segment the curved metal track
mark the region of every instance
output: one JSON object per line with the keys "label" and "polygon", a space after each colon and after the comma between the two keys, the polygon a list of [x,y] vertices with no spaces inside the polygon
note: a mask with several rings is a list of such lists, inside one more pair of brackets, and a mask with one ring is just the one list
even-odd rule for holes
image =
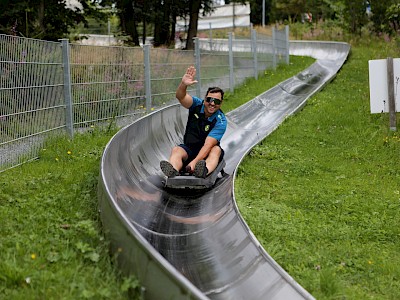
{"label": "curved metal track", "polygon": [[233,188],[234,184],[235,170],[248,151],[269,134],[288,116],[300,109],[309,98],[333,78],[346,60],[350,49],[349,44],[324,42],[291,42],[291,55],[313,56],[317,60],[309,68],[260,95],[246,104],[227,114],[229,125],[221,145],[225,149],[226,171],[229,175],[218,180],[214,187],[207,191],[183,191],[178,194],[164,190],[162,186],[163,177],[159,167],[159,161],[167,158],[172,147],[181,141],[186,123],[187,110],[176,104],[151,114],[120,130],[107,145],[102,158],[99,185],[99,199],[102,222],[110,240],[113,253],[117,254],[123,272],[135,274],[142,284],[144,299],[313,299],[313,297],[287,274],[262,247],[243,220],[236,206]]}

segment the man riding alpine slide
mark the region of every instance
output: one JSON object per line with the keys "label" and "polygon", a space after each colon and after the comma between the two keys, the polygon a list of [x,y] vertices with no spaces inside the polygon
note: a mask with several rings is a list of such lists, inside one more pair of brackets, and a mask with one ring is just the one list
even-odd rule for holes
{"label": "man riding alpine slide", "polygon": [[181,105],[189,110],[189,114],[185,132],[183,144],[174,147],[171,152],[169,161],[160,161],[160,167],[164,174],[169,178],[177,176],[182,172],[186,172],[193,175],[198,178],[205,178],[215,170],[223,160],[224,152],[220,145],[220,142],[227,128],[227,121],[225,116],[221,109],[224,94],[223,90],[218,87],[210,87],[207,91],[205,100],[198,98],[187,93],[187,87],[197,83],[195,79],[196,69],[191,65],[184,74],[176,92],[176,98],[180,101]]}

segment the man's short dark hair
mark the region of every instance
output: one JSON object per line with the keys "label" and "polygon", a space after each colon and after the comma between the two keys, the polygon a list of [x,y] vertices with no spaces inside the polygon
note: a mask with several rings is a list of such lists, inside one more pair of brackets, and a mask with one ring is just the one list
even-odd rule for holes
{"label": "man's short dark hair", "polygon": [[206,98],[208,94],[211,93],[220,93],[221,95],[221,99],[222,101],[224,96],[224,92],[221,88],[217,87],[209,87],[206,93]]}

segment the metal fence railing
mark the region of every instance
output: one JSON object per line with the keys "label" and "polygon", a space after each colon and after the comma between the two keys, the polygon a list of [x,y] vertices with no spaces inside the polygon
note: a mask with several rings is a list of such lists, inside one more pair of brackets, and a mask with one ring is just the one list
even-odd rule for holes
{"label": "metal fence railing", "polygon": [[232,92],[245,78],[252,77],[257,78],[259,73],[268,68],[275,68],[278,63],[289,63],[289,51],[288,26],[283,30],[274,30],[272,36],[262,36],[253,30],[248,38],[234,38],[231,33],[228,39],[215,39],[209,40],[195,38],[195,51],[152,48],[149,44],[139,48],[116,46],[95,46],[71,44],[66,40],[51,42],[5,35],[0,35],[0,172],[36,158],[45,141],[49,136],[67,133],[72,137],[75,131],[95,124],[113,121],[120,125],[128,123],[155,109],[175,102],[175,91],[187,66],[196,65],[199,83],[189,91],[202,98],[208,86],[215,85]]}

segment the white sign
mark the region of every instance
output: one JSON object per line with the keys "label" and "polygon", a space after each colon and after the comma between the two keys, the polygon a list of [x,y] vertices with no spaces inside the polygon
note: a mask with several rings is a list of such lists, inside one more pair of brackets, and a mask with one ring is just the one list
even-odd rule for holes
{"label": "white sign", "polygon": [[[382,59],[378,60],[369,60],[369,72],[370,94],[370,107],[371,113],[376,113],[389,112],[388,93],[387,63],[387,59]],[[397,113],[400,108],[400,58],[394,58],[393,61],[394,87],[395,103]]]}

